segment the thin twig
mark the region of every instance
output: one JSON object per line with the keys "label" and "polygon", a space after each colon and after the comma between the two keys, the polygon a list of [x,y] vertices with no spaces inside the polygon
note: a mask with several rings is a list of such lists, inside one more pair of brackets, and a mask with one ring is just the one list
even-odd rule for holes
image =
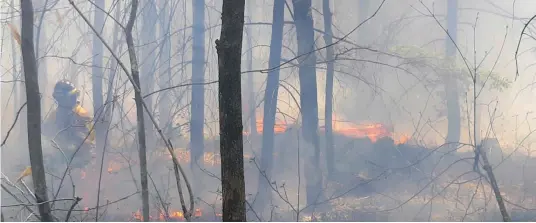
{"label": "thin twig", "polygon": [[25,102],[19,109],[16,114],[15,119],[11,126],[6,134],[6,136],[2,142],[0,146],[1,147],[3,147],[5,144],[11,132],[16,124],[20,114],[22,110],[27,104],[27,102]]}
{"label": "thin twig", "polygon": [[536,18],[536,13],[535,15],[529,19],[529,20],[524,26],[520,35],[516,49],[514,56],[515,54],[516,75],[514,80],[517,80],[517,78],[519,75],[518,58],[518,54],[522,38],[524,34],[525,30],[527,27],[531,22],[533,20]]}
{"label": "thin twig", "polygon": [[[185,218],[191,216],[191,214],[194,209],[194,199],[192,189],[184,170],[178,161],[176,156],[173,151],[173,148],[169,140],[167,140],[151,112],[144,100],[141,101],[143,107],[158,133],[163,140],[173,160],[174,168],[177,168],[184,177],[185,183],[189,194],[190,200],[190,211],[184,213]],[[136,83],[133,79],[131,74],[124,64],[115,53],[109,45],[104,39],[96,30],[88,19],[80,10],[75,4],[73,0],[69,0],[69,2],[86,23],[96,34],[97,37],[102,41],[104,46],[108,49],[111,55],[117,62],[117,63],[122,69],[125,73],[127,77],[132,84],[135,92],[141,93],[140,87]],[[180,197],[183,193],[180,186],[180,185],[178,185],[178,189]],[[175,171],[175,176],[178,181],[181,177],[176,173],[179,171]],[[186,206],[183,203],[182,206]]]}
{"label": "thin twig", "polygon": [[72,212],[76,206],[82,199],[83,198],[77,197],[76,196],[75,200],[71,206],[66,216],[65,221],[66,222],[68,222],[70,218]]}

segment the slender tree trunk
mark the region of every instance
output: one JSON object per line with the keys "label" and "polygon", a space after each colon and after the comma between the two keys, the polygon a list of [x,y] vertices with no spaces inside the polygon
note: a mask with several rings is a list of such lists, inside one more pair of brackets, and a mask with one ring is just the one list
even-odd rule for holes
{"label": "slender tree trunk", "polygon": [[[262,211],[270,202],[272,197],[272,193],[270,185],[271,181],[273,165],[274,137],[274,128],[278,94],[280,69],[272,69],[267,76],[266,87],[264,99],[263,125],[261,158],[260,165],[260,170],[258,182],[258,202],[256,202],[257,210]],[[274,0],[273,13],[272,30],[270,46],[269,68],[277,67],[280,63],[281,59],[284,19],[284,14],[285,0]]]}
{"label": "slender tree trunk", "polygon": [[[97,36],[97,32],[93,34],[92,45],[93,56],[92,59],[92,78],[91,76],[92,84],[93,107],[94,117],[94,126],[96,138],[96,147],[97,151],[102,151],[106,145],[105,138],[105,132],[103,120],[104,107],[103,96],[103,76],[104,76],[102,68],[103,66],[103,44]],[[105,9],[105,0],[95,0],[95,4],[94,11],[95,9],[93,25],[99,32],[102,36],[104,25],[104,13],[101,9]]]}
{"label": "slender tree trunk", "polygon": [[[333,128],[332,123],[333,125],[333,90],[334,68],[334,56],[333,47],[328,47],[326,50],[327,68],[325,108],[325,123],[326,157],[327,161],[328,177],[333,175],[335,169],[334,164],[334,157]],[[323,0],[323,9],[325,33],[324,34],[324,40],[326,45],[331,45],[333,41],[332,38],[333,34],[332,29],[332,16],[330,8],[330,0]]]}
{"label": "slender tree trunk", "polygon": [[[200,84],[192,86],[190,122],[190,141],[192,161],[191,166],[192,170],[197,170],[204,167],[202,160],[204,151],[204,85]],[[204,23],[205,7],[205,0],[193,0],[193,44],[192,67],[192,83],[204,83],[205,63],[205,27]],[[200,186],[201,183],[197,182],[196,186]],[[200,167],[196,167],[198,163]]]}
{"label": "slender tree trunk", "polygon": [[[302,117],[302,133],[305,141],[312,144],[315,152],[311,155],[307,155],[308,159],[305,163],[306,190],[306,194],[307,205],[312,205],[315,203],[323,200],[321,187],[322,181],[320,167],[320,148],[318,136],[318,109],[317,94],[316,71],[316,56],[314,52],[315,48],[314,39],[314,27],[311,9],[311,0],[293,0],[294,15],[298,44],[298,55],[306,55],[298,59],[299,63],[300,97],[300,102]],[[309,151],[305,154],[311,154]]]}
{"label": "slender tree trunk", "polygon": [[37,65],[34,48],[33,35],[33,29],[34,25],[33,21],[34,15],[33,10],[32,1],[28,0],[21,0],[21,38],[22,40],[21,49],[23,60],[27,100],[27,113],[28,143],[29,153],[32,171],[32,177],[35,190],[35,194],[41,219],[43,221],[51,222],[53,220],[48,200],[45,174],[42,151],[41,138],[41,105],[37,67]]}
{"label": "slender tree trunk", "polygon": [[[145,5],[142,9],[142,16],[141,43],[143,46],[141,49],[141,57],[143,62],[140,68],[141,70],[142,85],[140,86],[142,91],[149,93],[154,90],[154,86],[156,66],[156,52],[159,47],[155,47],[156,38],[157,10],[155,1],[145,1]],[[156,145],[155,131],[147,112],[144,112],[145,127],[148,134],[146,135],[148,148],[153,150]],[[147,106],[152,110],[153,108],[153,100],[152,96],[149,96],[144,99]]]}
{"label": "slender tree trunk", "polygon": [[[459,99],[458,88],[458,84],[455,77],[453,77],[453,74],[448,74],[446,82],[445,89],[447,97],[447,113],[448,127],[446,141],[450,145],[446,148],[455,148],[460,139],[461,120],[461,116]],[[447,0],[447,27],[448,33],[450,37],[446,36],[446,56],[454,63],[456,56],[456,49],[454,44],[451,40],[457,41],[457,14],[458,0]]]}
{"label": "slender tree trunk", "polygon": [[[141,180],[142,196],[142,209],[143,221],[149,221],[149,205],[148,182],[147,169],[146,146],[146,142],[143,101],[141,87],[140,90],[135,92],[135,99],[137,118],[137,131],[139,150],[139,160]],[[130,60],[132,77],[136,86],[141,86],[140,83],[139,67],[134,46],[134,42],[132,32],[133,27],[135,23],[138,5],[138,0],[132,0],[131,7],[130,17],[125,30],[126,39]]]}
{"label": "slender tree trunk", "polygon": [[[257,121],[256,114],[255,87],[254,84],[254,73],[247,74],[247,79],[246,84],[247,82],[248,96],[248,108],[250,116],[250,121],[249,119],[250,127],[249,131],[251,138],[256,139],[257,134],[256,119]],[[247,70],[253,70],[253,62],[252,35],[250,26],[246,26],[247,40],[247,56],[246,54],[247,60]],[[252,5],[255,1],[249,1],[248,6],[249,21],[251,24],[251,18],[254,13],[252,11],[253,8]]]}
{"label": "slender tree trunk", "polygon": [[[160,3],[160,35],[163,42],[162,51],[159,58],[160,62],[160,66],[159,87],[162,89],[170,86],[172,81],[171,76],[171,69],[170,65],[171,53],[171,44],[169,35],[170,31],[170,23],[171,17],[169,12],[167,8],[169,7],[171,1],[167,0],[161,0]],[[159,93],[159,100],[158,104],[159,112],[159,124],[163,130],[165,128],[166,137],[171,138],[170,131],[173,125],[170,121],[171,111],[171,101],[169,98],[169,91],[163,91]]]}
{"label": "slender tree trunk", "polygon": [[483,145],[477,145],[477,150],[479,150],[483,160],[484,165],[483,168],[486,172],[489,178],[498,206],[504,222],[508,222],[511,221],[510,215],[509,215],[504,202],[503,196],[502,196],[496,179],[493,170],[492,166],[490,164],[485,150],[482,150],[481,147]]}
{"label": "slender tree trunk", "polygon": [[241,90],[241,58],[244,22],[245,0],[224,0],[222,10],[222,23],[220,39],[216,41],[216,48],[218,56],[219,78],[219,110],[220,132],[220,144],[222,184],[223,221],[246,222],[244,168],[243,149],[243,136]]}

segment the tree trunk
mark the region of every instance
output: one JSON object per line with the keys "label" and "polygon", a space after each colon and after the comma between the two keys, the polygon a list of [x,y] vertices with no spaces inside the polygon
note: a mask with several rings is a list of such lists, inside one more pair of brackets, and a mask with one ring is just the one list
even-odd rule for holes
{"label": "tree trunk", "polygon": [[[137,118],[137,131],[139,150],[139,158],[142,194],[142,209],[143,221],[148,222],[149,220],[149,205],[148,182],[147,169],[146,146],[146,142],[143,101],[141,87],[140,87],[140,91],[135,91],[135,99]],[[138,0],[133,0],[131,6],[130,18],[126,26],[125,32],[129,55],[130,60],[132,77],[136,86],[140,86],[140,81],[139,68],[133,39],[132,30],[135,23],[138,5]]]}
{"label": "tree trunk", "polygon": [[[167,8],[169,7],[170,1],[160,1],[160,35],[163,42],[162,51],[160,55],[160,65],[159,88],[162,89],[170,86],[172,81],[171,74],[170,60],[171,58],[171,44],[169,35],[170,31],[170,25],[171,17],[169,13]],[[172,137],[170,131],[173,125],[170,121],[171,111],[171,101],[169,98],[169,91],[163,91],[159,93],[159,100],[158,104],[159,112],[159,124],[161,128],[167,130],[165,133],[168,138]]]}
{"label": "tree trunk", "polygon": [[[447,104],[447,115],[448,129],[447,133],[446,142],[449,145],[445,148],[455,148],[460,139],[461,120],[461,116],[459,99],[458,88],[458,84],[455,77],[452,76],[455,74],[448,74],[445,87]],[[454,63],[456,56],[457,51],[454,44],[451,40],[457,41],[457,14],[458,0],[448,0],[447,5],[447,27],[448,33],[450,37],[446,36],[446,56]]]}
{"label": "tree trunk", "polygon": [[[149,93],[153,91],[154,87],[156,64],[156,54],[157,50],[156,38],[157,10],[155,1],[146,1],[141,13],[143,20],[142,19],[141,39],[141,57],[143,62],[140,67],[141,71],[142,85],[140,86],[142,91]],[[145,123],[144,125],[148,134],[146,135],[148,148],[153,149],[156,145],[154,126],[152,124],[147,111],[144,111],[144,117]],[[153,108],[153,101],[152,96],[144,98],[146,104],[152,112]]]}
{"label": "tree trunk", "polygon": [[[254,77],[255,73],[251,73],[247,74],[247,79],[246,84],[247,82],[248,98],[248,111],[250,119],[249,121],[250,127],[249,133],[251,138],[256,139],[257,134],[256,119],[257,121],[256,114],[256,107],[255,94]],[[247,70],[253,70],[253,56],[252,35],[250,26],[246,26],[247,40],[247,51],[246,55],[247,59]],[[249,22],[251,22],[251,18],[254,13],[252,11],[253,8],[252,5],[255,1],[249,1],[248,6],[248,12]]]}
{"label": "tree trunk", "polygon": [[245,0],[224,0],[222,10],[222,22],[220,39],[216,41],[216,48],[218,56],[219,84],[219,110],[220,132],[220,141],[222,193],[223,221],[246,222],[245,195],[244,169],[243,148],[243,136],[241,90],[241,57],[244,22]]}
{"label": "tree trunk", "polygon": [[22,41],[21,48],[24,70],[27,100],[27,123],[28,133],[27,131],[29,153],[32,171],[32,178],[35,190],[36,201],[38,205],[41,221],[51,222],[53,220],[48,200],[45,173],[43,162],[42,146],[41,141],[41,105],[37,67],[33,39],[33,29],[34,25],[33,21],[34,15],[33,10],[32,1],[28,0],[21,0],[21,37]]}
{"label": "tree trunk", "polygon": [[[271,69],[267,76],[266,87],[264,98],[263,127],[262,145],[260,166],[260,170],[258,182],[258,202],[256,202],[256,210],[263,211],[267,204],[271,203],[272,193],[270,185],[271,181],[273,164],[274,138],[274,128],[278,94],[280,69]],[[269,68],[277,67],[280,63],[281,59],[284,19],[284,14],[285,0],[274,0],[273,13],[272,29],[270,47]]]}
{"label": "tree trunk", "polygon": [[305,163],[306,193],[307,206],[323,200],[321,188],[322,182],[320,167],[320,148],[318,136],[318,109],[317,94],[316,71],[316,56],[314,52],[315,48],[314,39],[314,28],[311,7],[311,0],[293,0],[293,4],[298,45],[298,55],[305,55],[298,59],[299,65],[300,95],[300,102],[302,117],[302,132],[304,139],[314,147],[314,154],[310,155],[310,152],[306,152],[308,159]]}
{"label": "tree trunk", "polygon": [[[204,85],[200,84],[197,84],[192,86],[190,121],[190,135],[191,157],[191,166],[192,170],[197,170],[204,167],[202,160],[204,151]],[[205,9],[205,0],[193,0],[193,39],[192,72],[192,83],[204,83],[205,63],[205,27],[204,23]],[[197,186],[203,186],[198,182],[193,182]]]}
{"label": "tree trunk", "polygon": [[[104,73],[102,69],[103,65],[103,44],[97,36],[97,32],[93,34],[92,45],[93,56],[92,61],[92,78],[91,76],[92,84],[93,107],[94,119],[94,126],[96,138],[96,148],[99,152],[103,150],[106,144],[105,139],[105,132],[103,120],[104,109],[103,94],[103,81]],[[105,0],[96,0],[94,9],[95,11],[94,16],[94,20],[93,25],[101,35],[103,31],[104,27],[104,12],[100,9],[104,9],[105,5]]]}
{"label": "tree trunk", "polygon": [[[327,68],[326,77],[325,120],[325,127],[326,153],[328,176],[329,177],[333,174],[335,169],[334,164],[334,157],[333,130],[333,119],[333,90],[334,68],[334,56],[333,47],[329,46],[331,47],[326,48],[326,52]],[[324,30],[325,28],[324,39],[326,45],[331,45],[333,41],[332,38],[333,34],[332,29],[332,16],[330,8],[330,0],[323,0]]]}

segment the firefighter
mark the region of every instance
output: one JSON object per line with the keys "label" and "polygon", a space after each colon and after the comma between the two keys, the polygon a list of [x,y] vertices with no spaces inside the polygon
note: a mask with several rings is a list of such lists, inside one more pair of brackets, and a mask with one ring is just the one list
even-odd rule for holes
{"label": "firefighter", "polygon": [[43,122],[43,135],[53,140],[59,146],[63,153],[54,153],[52,164],[57,163],[67,163],[72,159],[71,168],[84,168],[91,160],[92,156],[91,152],[94,147],[94,132],[92,129],[92,119],[87,110],[83,108],[78,100],[80,92],[72,83],[66,80],[59,80],[56,84],[52,95],[57,104],[57,108],[49,114],[48,118]]}

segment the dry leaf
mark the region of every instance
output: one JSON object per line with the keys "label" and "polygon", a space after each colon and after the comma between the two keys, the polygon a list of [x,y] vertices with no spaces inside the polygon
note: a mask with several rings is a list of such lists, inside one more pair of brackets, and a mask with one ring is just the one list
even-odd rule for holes
{"label": "dry leaf", "polygon": [[19,46],[21,46],[21,36],[20,34],[14,26],[10,23],[7,24],[10,28],[14,39],[18,42]]}
{"label": "dry leaf", "polygon": [[16,182],[18,182],[23,179],[23,178],[32,174],[32,170],[30,166],[26,167],[26,168],[17,179]]}

